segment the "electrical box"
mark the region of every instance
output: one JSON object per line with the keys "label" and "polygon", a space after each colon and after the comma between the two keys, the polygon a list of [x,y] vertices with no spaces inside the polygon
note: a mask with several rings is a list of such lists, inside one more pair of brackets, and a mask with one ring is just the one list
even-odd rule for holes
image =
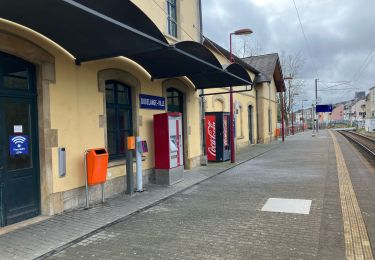
{"label": "electrical box", "polygon": [[156,184],[166,184],[171,185],[179,181],[183,180],[184,161],[183,152],[183,137],[182,114],[177,112],[170,112],[166,113],[154,115],[154,138],[155,158],[155,162]]}
{"label": "electrical box", "polygon": [[66,173],[66,149],[62,147],[58,148],[58,158],[59,166],[58,164],[59,169],[58,173],[60,178],[65,177]]}

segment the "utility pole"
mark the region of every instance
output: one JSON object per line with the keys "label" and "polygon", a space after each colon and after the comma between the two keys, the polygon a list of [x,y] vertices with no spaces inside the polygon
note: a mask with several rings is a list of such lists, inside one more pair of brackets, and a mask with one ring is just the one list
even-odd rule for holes
{"label": "utility pole", "polygon": [[[291,102],[290,87],[291,89],[290,79],[288,79],[288,100],[289,104],[288,119],[288,123],[287,127],[288,131],[288,135],[290,135],[290,129],[289,127],[291,115],[290,111],[291,113]],[[293,118],[292,120],[292,125],[293,123]]]}
{"label": "utility pole", "polygon": [[316,103],[315,101],[316,107],[315,105],[316,121],[316,131],[318,134],[319,128],[318,130],[319,126],[319,120],[316,110],[316,108],[318,104],[317,85],[318,87],[318,79],[315,79],[315,97]]}
{"label": "utility pole", "polygon": [[304,114],[303,101],[305,100],[302,100],[302,132],[304,132]]}
{"label": "utility pole", "polygon": [[285,107],[284,100],[284,93],[282,92],[280,93],[281,99],[281,116],[282,132],[282,142],[286,141],[285,140],[284,122],[284,111]]}

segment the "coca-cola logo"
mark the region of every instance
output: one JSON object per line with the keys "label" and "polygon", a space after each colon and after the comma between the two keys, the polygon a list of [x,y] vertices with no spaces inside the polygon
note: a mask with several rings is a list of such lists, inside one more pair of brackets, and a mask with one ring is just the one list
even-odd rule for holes
{"label": "coca-cola logo", "polygon": [[207,149],[210,154],[215,157],[216,157],[216,126],[215,122],[208,121],[207,128],[208,142],[209,140],[208,144],[209,144]]}
{"label": "coca-cola logo", "polygon": [[228,146],[228,116],[224,116],[223,127],[223,132],[224,146]]}

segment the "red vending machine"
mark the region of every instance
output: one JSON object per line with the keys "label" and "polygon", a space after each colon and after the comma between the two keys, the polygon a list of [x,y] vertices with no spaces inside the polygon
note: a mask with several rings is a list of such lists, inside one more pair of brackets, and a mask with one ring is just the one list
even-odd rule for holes
{"label": "red vending machine", "polygon": [[208,161],[215,161],[217,162],[222,161],[226,161],[230,159],[230,134],[229,113],[225,112],[205,112],[205,121],[206,143],[206,152]]}
{"label": "red vending machine", "polygon": [[154,115],[154,140],[155,162],[155,172],[156,184],[171,185],[180,181],[183,180],[184,165],[183,164],[183,139],[182,118],[182,114],[177,112],[169,112],[166,113]]}

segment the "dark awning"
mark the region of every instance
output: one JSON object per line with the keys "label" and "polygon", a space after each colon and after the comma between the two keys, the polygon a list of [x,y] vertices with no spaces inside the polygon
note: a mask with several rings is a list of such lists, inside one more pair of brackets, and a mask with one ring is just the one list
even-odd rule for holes
{"label": "dark awning", "polygon": [[244,80],[240,79],[241,78],[236,79],[231,76],[229,76],[230,74],[218,72],[214,73],[206,73],[200,74],[193,76],[189,76],[189,79],[193,82],[197,89],[201,89],[216,88],[220,87],[239,86],[252,86],[252,83],[245,83]]}
{"label": "dark awning", "polygon": [[236,70],[224,70],[212,53],[201,44],[194,42],[181,42],[171,46],[153,22],[134,4],[128,0],[4,0],[0,0],[0,17],[27,27],[39,33],[60,45],[75,57],[78,63],[88,61],[119,56],[125,56],[135,61],[145,68],[153,78],[165,78],[183,76],[189,77],[198,88],[244,85],[250,85],[251,81],[248,76],[243,78]]}
{"label": "dark awning", "polygon": [[218,60],[211,51],[201,44],[193,41],[182,41],[167,49],[141,53],[134,55],[130,55],[129,58],[135,61],[145,68],[152,76],[155,79],[185,76],[192,80],[192,81],[198,89],[218,87],[226,86],[251,85],[251,79],[245,69],[240,64],[233,64],[224,69]]}
{"label": "dark awning", "polygon": [[[213,54],[205,47],[201,44],[191,41],[184,41],[186,42],[181,42],[162,50],[151,51],[128,56],[131,59],[135,61],[145,68],[152,76],[155,79],[174,77],[187,76],[191,74],[197,74],[206,71],[216,71],[222,69],[220,63]],[[196,62],[198,58],[201,62]]]}
{"label": "dark awning", "polygon": [[114,57],[122,55],[125,56],[139,52],[160,49],[168,45],[167,41],[159,30],[155,25],[141,10],[128,0],[78,0],[74,1],[66,0],[0,0],[0,17],[22,25],[31,29],[45,36],[60,45],[70,53],[79,61],[87,61],[102,58]]}

